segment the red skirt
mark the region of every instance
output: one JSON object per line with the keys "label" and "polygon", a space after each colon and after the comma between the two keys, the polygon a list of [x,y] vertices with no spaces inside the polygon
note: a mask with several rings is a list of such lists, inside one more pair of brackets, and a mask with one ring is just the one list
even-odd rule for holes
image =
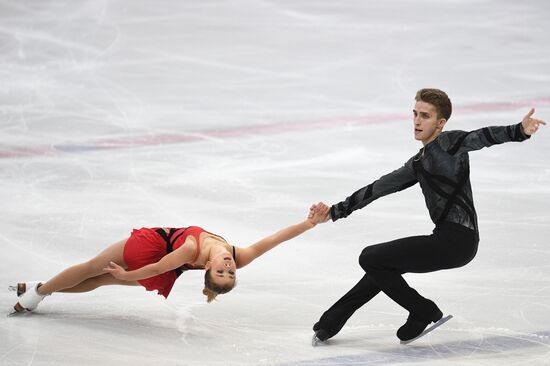
{"label": "red skirt", "polygon": [[[142,228],[138,230],[134,229],[124,246],[123,257],[124,261],[128,267],[128,271],[138,269],[146,265],[158,262],[163,257],[166,255],[166,243],[162,237],[151,228]],[[175,271],[169,271],[159,275],[137,281],[149,291],[157,290],[158,294],[167,298],[177,278]]]}

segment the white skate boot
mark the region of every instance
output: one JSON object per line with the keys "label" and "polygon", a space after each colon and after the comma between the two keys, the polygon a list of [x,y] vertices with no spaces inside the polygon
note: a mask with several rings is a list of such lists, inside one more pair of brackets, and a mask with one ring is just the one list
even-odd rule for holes
{"label": "white skate boot", "polygon": [[17,313],[21,313],[27,311],[33,311],[38,305],[47,295],[42,295],[37,292],[38,287],[43,283],[39,282],[30,287],[26,287],[26,291],[19,297],[19,301],[14,307],[14,311],[11,315]]}
{"label": "white skate boot", "polygon": [[8,287],[9,291],[15,291],[17,292],[17,296],[20,297],[29,289],[33,288],[34,287],[38,284],[43,283],[43,281],[30,281],[26,282],[21,282],[14,286],[10,286]]}

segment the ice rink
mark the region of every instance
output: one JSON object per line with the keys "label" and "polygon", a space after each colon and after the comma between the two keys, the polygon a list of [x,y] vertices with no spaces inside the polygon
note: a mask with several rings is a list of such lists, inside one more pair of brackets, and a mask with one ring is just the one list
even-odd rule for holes
{"label": "ice rink", "polygon": [[127,237],[134,227],[197,225],[221,235],[234,245],[245,246],[303,219],[312,202],[336,203],[383,175],[399,167],[422,147],[413,137],[412,112],[416,90],[433,86],[448,91],[455,109],[446,129],[472,130],[490,125],[507,125],[519,122],[531,107],[537,108],[535,116],[550,122],[550,3],[546,1],[400,1],[256,0],[214,1],[0,1],[0,290],[0,365],[7,365],[451,365],[550,365],[550,125],[527,142],[499,145],[470,154],[472,184],[482,239],[476,259],[463,268],[420,275],[406,274],[409,283],[455,319],[411,345],[401,346],[394,333],[409,315],[382,293],[358,311],[338,335],[320,347],[311,347],[312,326],[327,309],[363,276],[357,258],[365,246],[409,235],[428,234],[433,228],[419,186],[381,199],[345,219],[320,225],[294,240],[281,245],[238,273],[238,287],[209,305],[201,293],[204,274],[193,271],[182,274],[167,300],[140,287],[109,286],[87,294],[53,294],[33,313],[15,317],[6,317],[17,298],[7,287],[23,280],[45,280],[68,266],[91,258],[106,246]]}

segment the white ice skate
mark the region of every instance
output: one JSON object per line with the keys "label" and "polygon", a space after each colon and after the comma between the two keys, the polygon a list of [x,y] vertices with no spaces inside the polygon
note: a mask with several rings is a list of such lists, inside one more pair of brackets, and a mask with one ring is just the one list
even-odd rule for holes
{"label": "white ice skate", "polygon": [[[14,311],[9,315],[15,315],[13,314],[21,313],[27,311],[33,311],[38,305],[47,295],[42,295],[37,292],[37,289],[41,282],[38,282],[31,287],[26,285],[25,292],[19,297],[19,301],[14,305]],[[26,283],[29,285],[31,283]]]}
{"label": "white ice skate", "polygon": [[14,286],[10,286],[8,287],[9,291],[15,291],[17,292],[17,296],[20,297],[29,289],[33,288],[34,287],[38,284],[44,282],[42,281],[30,281],[26,282],[21,282]]}

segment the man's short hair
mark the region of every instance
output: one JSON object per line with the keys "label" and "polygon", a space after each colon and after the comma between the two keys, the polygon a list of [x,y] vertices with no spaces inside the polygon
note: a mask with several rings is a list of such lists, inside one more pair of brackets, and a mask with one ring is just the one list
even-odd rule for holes
{"label": "man's short hair", "polygon": [[436,110],[438,118],[443,118],[449,120],[452,113],[452,105],[450,100],[447,94],[443,91],[438,89],[425,88],[420,90],[416,93],[415,100],[418,101],[422,101],[430,104],[434,106]]}

